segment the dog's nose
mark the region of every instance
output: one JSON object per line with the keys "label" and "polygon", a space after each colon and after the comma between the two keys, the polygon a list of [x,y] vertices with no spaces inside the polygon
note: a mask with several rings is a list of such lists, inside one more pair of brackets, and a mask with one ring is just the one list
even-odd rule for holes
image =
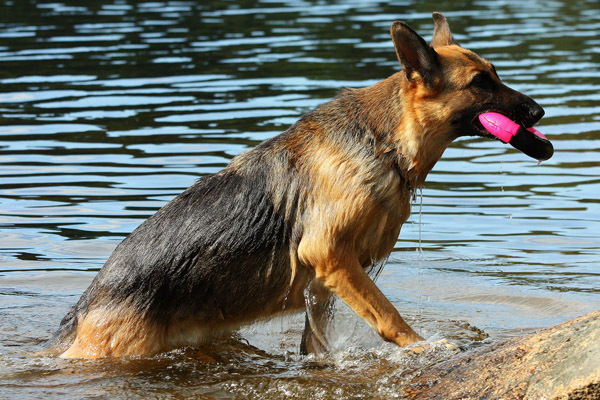
{"label": "dog's nose", "polygon": [[532,101],[532,103],[529,107],[529,113],[531,117],[532,120],[536,122],[540,120],[545,114],[545,112],[543,108],[538,104],[534,101]]}
{"label": "dog's nose", "polygon": [[518,106],[517,106],[515,115],[517,122],[526,127],[530,127],[534,125],[544,116],[545,112],[543,108],[532,99],[526,96]]}

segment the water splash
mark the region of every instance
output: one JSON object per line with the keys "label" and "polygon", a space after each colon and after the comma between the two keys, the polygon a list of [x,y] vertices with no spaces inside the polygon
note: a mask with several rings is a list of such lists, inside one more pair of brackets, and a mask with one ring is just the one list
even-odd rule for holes
{"label": "water splash", "polygon": [[422,246],[422,225],[423,203],[423,188],[419,186],[419,217],[418,226],[419,230],[418,239],[418,253],[422,256],[423,251]]}
{"label": "water splash", "polygon": [[422,290],[423,286],[423,259],[422,236],[422,226],[423,204],[423,188],[419,186],[419,218],[418,227],[419,231],[418,236],[418,246],[417,250],[418,256],[417,260],[418,266],[418,283],[419,301],[418,314],[422,315],[424,310],[423,305],[423,299],[424,295]]}
{"label": "water splash", "polygon": [[322,284],[315,280],[311,281],[304,291],[304,295],[306,308],[306,320],[309,325],[313,335],[323,347],[327,350],[331,349],[327,335],[327,329],[334,317],[334,308],[336,296],[332,296],[326,300],[326,304],[322,304],[324,300],[322,296],[324,288]]}
{"label": "water splash", "polygon": [[372,260],[371,266],[367,267],[366,271],[369,276],[373,281],[374,282],[376,282],[389,258],[387,257],[380,261]]}

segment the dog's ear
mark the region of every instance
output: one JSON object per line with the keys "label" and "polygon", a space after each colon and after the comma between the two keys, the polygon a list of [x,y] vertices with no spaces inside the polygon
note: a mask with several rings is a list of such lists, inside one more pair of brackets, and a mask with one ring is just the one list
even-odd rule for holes
{"label": "dog's ear", "polygon": [[440,65],[437,53],[434,50],[426,41],[406,24],[396,20],[391,27],[391,34],[398,58],[402,66],[408,80],[412,81],[415,73],[419,74],[423,79],[426,85],[433,85],[436,75],[440,69]]}
{"label": "dog's ear", "polygon": [[440,47],[448,45],[458,45],[453,36],[446,18],[440,13],[434,11],[433,16],[435,26],[432,40],[431,45],[433,48]]}

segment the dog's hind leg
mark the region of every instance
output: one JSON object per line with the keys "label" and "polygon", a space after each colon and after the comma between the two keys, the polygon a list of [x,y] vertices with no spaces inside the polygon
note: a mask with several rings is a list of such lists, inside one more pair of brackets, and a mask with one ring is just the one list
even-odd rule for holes
{"label": "dog's hind leg", "polygon": [[327,352],[329,348],[326,335],[327,326],[332,317],[334,298],[331,291],[323,285],[321,281],[314,279],[305,290],[306,316],[305,321],[305,325],[300,346],[300,353],[304,355],[311,354],[319,354]]}

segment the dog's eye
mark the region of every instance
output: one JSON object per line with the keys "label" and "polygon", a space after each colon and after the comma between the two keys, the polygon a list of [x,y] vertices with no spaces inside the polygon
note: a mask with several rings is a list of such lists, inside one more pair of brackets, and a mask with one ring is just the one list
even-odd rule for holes
{"label": "dog's eye", "polygon": [[488,71],[481,71],[475,75],[469,83],[466,88],[476,88],[487,91],[492,91],[495,87],[495,83],[492,77]]}

